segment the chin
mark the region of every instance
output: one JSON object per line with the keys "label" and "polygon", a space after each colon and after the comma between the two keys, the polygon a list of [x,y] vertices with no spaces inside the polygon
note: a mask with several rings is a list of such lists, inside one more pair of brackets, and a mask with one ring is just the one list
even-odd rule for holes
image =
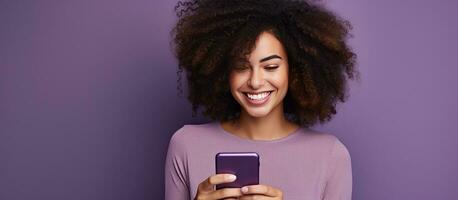
{"label": "chin", "polygon": [[271,111],[270,109],[262,108],[255,109],[251,108],[247,108],[249,109],[245,109],[245,110],[247,113],[249,115],[256,118],[263,117],[267,116],[270,112]]}

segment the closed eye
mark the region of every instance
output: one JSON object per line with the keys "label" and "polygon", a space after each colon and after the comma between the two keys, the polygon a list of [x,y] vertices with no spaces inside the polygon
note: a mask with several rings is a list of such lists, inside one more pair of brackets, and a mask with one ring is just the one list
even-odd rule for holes
{"label": "closed eye", "polygon": [[244,66],[241,66],[233,68],[237,71],[243,71],[249,69],[249,67]]}
{"label": "closed eye", "polygon": [[270,65],[264,68],[268,70],[271,71],[276,69],[280,66],[277,65]]}

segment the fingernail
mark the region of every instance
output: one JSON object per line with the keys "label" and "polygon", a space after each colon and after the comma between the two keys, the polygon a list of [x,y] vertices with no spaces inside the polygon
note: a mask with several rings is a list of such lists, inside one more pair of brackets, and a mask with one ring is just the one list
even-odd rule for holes
{"label": "fingernail", "polygon": [[244,193],[248,192],[248,188],[246,187],[242,187],[242,189],[241,189],[243,193]]}
{"label": "fingernail", "polygon": [[236,179],[236,176],[234,175],[229,175],[225,178],[227,178],[227,180],[232,181]]}

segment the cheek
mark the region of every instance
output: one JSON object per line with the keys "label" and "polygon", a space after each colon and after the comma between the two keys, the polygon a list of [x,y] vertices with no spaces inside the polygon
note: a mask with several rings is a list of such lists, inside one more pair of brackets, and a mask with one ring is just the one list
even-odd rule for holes
{"label": "cheek", "polygon": [[272,82],[276,88],[277,87],[279,90],[283,90],[288,88],[288,75],[286,71],[282,71],[275,75],[277,76],[272,77]]}
{"label": "cheek", "polygon": [[232,91],[234,91],[241,87],[242,87],[245,82],[245,76],[244,78],[243,74],[231,74],[229,80],[230,87]]}

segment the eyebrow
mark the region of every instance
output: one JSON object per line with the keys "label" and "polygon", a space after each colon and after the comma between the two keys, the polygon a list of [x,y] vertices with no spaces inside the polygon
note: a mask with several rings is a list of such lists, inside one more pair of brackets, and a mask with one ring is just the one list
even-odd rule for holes
{"label": "eyebrow", "polygon": [[263,58],[258,62],[262,62],[272,59],[277,58],[282,59],[280,56],[276,55],[270,55],[270,56]]}

